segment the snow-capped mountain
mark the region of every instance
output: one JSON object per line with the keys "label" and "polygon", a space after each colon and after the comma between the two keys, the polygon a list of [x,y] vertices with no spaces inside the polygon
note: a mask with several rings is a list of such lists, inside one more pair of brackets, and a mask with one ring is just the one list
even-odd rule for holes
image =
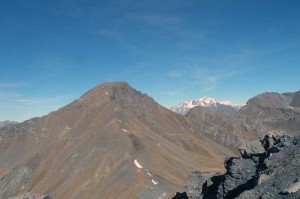
{"label": "snow-capped mountain", "polygon": [[194,107],[198,106],[205,107],[209,108],[210,110],[219,111],[224,111],[228,113],[232,114],[238,111],[242,106],[237,104],[234,104],[228,101],[218,101],[215,99],[209,97],[205,97],[199,99],[186,101],[179,104],[179,105],[168,108],[174,112],[184,115],[186,115],[187,112]]}

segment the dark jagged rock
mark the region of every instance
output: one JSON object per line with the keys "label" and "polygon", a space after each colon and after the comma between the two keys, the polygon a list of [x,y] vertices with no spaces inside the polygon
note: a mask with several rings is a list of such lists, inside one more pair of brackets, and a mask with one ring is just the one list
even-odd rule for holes
{"label": "dark jagged rock", "polygon": [[177,192],[176,195],[171,199],[188,199],[188,197],[186,193],[186,192],[181,193]]}
{"label": "dark jagged rock", "polygon": [[246,144],[242,147],[242,157],[238,158],[234,157],[225,160],[226,173],[222,175],[216,175],[209,177],[213,173],[208,173],[194,172],[188,177],[186,185],[186,193],[189,199],[207,199],[211,198],[224,199],[278,199],[283,199],[287,198],[292,199],[300,199],[300,152],[299,145],[300,136],[292,137],[286,135],[268,134],[259,142],[254,141]]}
{"label": "dark jagged rock", "polygon": [[246,158],[250,158],[252,156],[260,156],[265,153],[265,149],[264,148],[259,140],[253,140],[249,142],[245,142],[239,149],[240,152],[242,157]]}
{"label": "dark jagged rock", "polygon": [[199,171],[194,171],[188,176],[187,183],[185,186],[187,190],[186,191],[188,197],[191,198],[196,198],[202,194],[202,186],[211,176],[212,175],[208,176],[207,177],[204,173],[200,173]]}
{"label": "dark jagged rock", "polygon": [[230,158],[225,162],[225,166],[227,170],[227,172],[225,175],[224,181],[219,187],[217,196],[219,197],[217,198],[233,198],[235,197],[245,190],[252,188],[254,186],[256,179],[255,180],[256,170],[256,166],[255,162],[251,159],[237,158]]}
{"label": "dark jagged rock", "polygon": [[[207,192],[207,188],[208,184],[212,184],[212,181],[211,183],[210,179],[213,175],[213,173],[207,172],[205,172],[193,171],[188,177],[186,181],[185,187],[185,191],[188,197],[189,198],[193,198],[198,199],[200,195],[202,195]],[[203,185],[205,186],[202,186]]]}
{"label": "dark jagged rock", "polygon": [[224,175],[220,173],[207,172],[193,171],[188,177],[185,183],[185,189],[183,193],[181,193],[177,192],[175,197],[172,198],[175,199],[210,199],[214,197],[217,193],[218,186],[219,186],[221,182],[223,182]]}
{"label": "dark jagged rock", "polygon": [[296,145],[296,140],[294,140],[290,139],[290,136],[286,135],[279,135],[277,134],[273,135],[267,134],[264,139],[261,141],[263,146],[268,153],[276,153],[280,151],[285,147],[291,146],[294,143],[292,143],[293,141]]}

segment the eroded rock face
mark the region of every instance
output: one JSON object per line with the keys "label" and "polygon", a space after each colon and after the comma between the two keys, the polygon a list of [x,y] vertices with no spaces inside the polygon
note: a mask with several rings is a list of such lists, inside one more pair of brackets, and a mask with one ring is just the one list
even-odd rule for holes
{"label": "eroded rock face", "polygon": [[294,137],[283,135],[269,134],[259,142],[254,141],[244,145],[241,150],[242,157],[238,158],[234,157],[225,160],[226,173],[222,175],[213,175],[212,177],[208,177],[210,174],[198,172],[193,172],[188,178],[186,184],[186,193],[188,199],[206,199],[210,198],[225,199],[254,199],[252,198],[259,199],[282,199],[287,198],[296,199],[300,198],[300,144],[300,136]]}

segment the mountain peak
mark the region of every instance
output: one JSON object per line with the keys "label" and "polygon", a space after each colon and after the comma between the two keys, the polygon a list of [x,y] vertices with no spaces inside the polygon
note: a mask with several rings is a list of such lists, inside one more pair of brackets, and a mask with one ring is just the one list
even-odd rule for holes
{"label": "mountain peak", "polygon": [[216,99],[206,96],[205,97],[193,100],[191,100],[183,102],[176,106],[170,107],[170,111],[171,110],[177,113],[184,115],[191,109],[197,106],[206,107],[210,109],[211,110],[219,110],[224,111],[229,113],[233,113],[237,111],[241,106],[237,104],[234,104],[226,100],[224,101],[217,101]]}
{"label": "mountain peak", "polygon": [[93,88],[80,97],[81,100],[91,100],[92,98],[96,98],[106,101],[110,99],[115,99],[115,93],[118,91],[125,90],[133,92],[139,92],[132,88],[127,82],[121,81],[117,81],[119,82],[105,82],[98,85]]}
{"label": "mountain peak", "polygon": [[[217,103],[217,100],[213,98],[207,96],[203,98],[201,98],[198,100],[199,102],[203,104],[210,104]],[[193,101],[197,101],[197,100],[195,100]]]}
{"label": "mountain peak", "polygon": [[120,88],[129,87],[131,86],[127,83],[129,82],[123,81],[118,81],[116,82],[105,82],[98,85],[99,86],[109,87]]}
{"label": "mountain peak", "polygon": [[85,107],[89,107],[93,109],[96,108],[105,106],[108,104],[113,104],[118,107],[127,108],[125,109],[130,110],[140,115],[144,115],[151,112],[149,109],[154,106],[156,106],[156,102],[152,98],[147,95],[140,92],[132,87],[126,82],[120,81],[122,82],[107,82],[97,85],[82,96],[75,102],[80,105],[84,105]]}
{"label": "mountain peak", "polygon": [[[188,120],[166,109],[157,103],[150,97],[134,89],[125,82],[110,82],[100,84],[89,91],[79,99],[64,107],[43,117],[32,119],[11,128],[0,129],[0,159],[0,164],[6,166],[0,169],[1,182],[0,191],[1,198],[8,198],[23,192],[22,185],[34,188],[42,193],[48,192],[56,198],[65,199],[77,197],[93,199],[100,198],[156,198],[174,192],[175,188],[181,185],[187,170],[197,168],[221,170],[224,154],[233,154],[232,150],[224,146],[217,147],[217,142],[203,134],[197,133],[193,134],[193,129]],[[115,190],[127,190],[126,193],[114,194]],[[17,182],[21,186],[11,186],[12,182]],[[66,191],[60,192],[61,184]],[[210,149],[216,145],[216,149]],[[51,170],[56,172],[45,172]],[[85,187],[80,186],[84,183]]]}

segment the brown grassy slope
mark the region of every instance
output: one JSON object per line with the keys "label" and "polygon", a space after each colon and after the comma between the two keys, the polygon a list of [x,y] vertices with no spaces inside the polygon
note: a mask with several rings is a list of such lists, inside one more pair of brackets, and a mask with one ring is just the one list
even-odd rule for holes
{"label": "brown grassy slope", "polygon": [[[97,86],[79,99],[64,107],[41,118],[36,118],[14,126],[1,130],[0,149],[0,173],[1,177],[0,190],[0,198],[7,198],[27,191],[48,194],[60,199],[81,198],[91,199],[106,198],[156,198],[171,195],[177,190],[182,189],[182,184],[190,170],[222,170],[224,156],[234,154],[231,150],[219,144],[203,134],[198,133],[196,137],[194,132],[190,131],[190,125],[186,118],[170,111],[159,105],[151,98],[133,89],[125,81],[116,83],[105,83]],[[139,170],[134,163],[135,159],[145,168]],[[152,181],[153,178],[159,184],[153,185]],[[151,174],[151,178],[147,172],[147,169]]]}

